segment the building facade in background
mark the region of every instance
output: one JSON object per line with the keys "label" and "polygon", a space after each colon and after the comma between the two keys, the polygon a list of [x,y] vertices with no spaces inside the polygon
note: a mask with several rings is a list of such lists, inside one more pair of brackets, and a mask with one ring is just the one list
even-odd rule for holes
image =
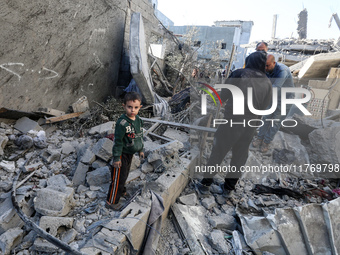
{"label": "building facade in background", "polygon": [[211,55],[212,47],[216,47],[216,44],[213,43],[219,41],[218,49],[219,48],[221,59],[221,66],[223,67],[230,62],[229,61],[230,54],[232,50],[233,44],[235,44],[236,49],[232,66],[234,68],[240,68],[243,66],[246,55],[246,49],[239,47],[243,44],[248,44],[251,33],[253,22],[251,21],[231,20],[233,21],[216,21],[214,26],[170,26],[169,28],[174,34],[179,35],[183,35],[187,33],[195,27],[198,30],[194,38],[194,46],[198,47],[198,58],[201,59],[210,60],[212,56]]}

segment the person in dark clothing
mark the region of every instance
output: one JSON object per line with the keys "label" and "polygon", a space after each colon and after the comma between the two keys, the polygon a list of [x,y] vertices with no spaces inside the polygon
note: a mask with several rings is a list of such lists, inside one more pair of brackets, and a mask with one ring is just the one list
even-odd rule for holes
{"label": "person in dark clothing", "polygon": [[118,210],[123,206],[118,202],[124,191],[125,187],[124,187],[129,173],[132,159],[134,153],[138,152],[141,159],[144,158],[143,147],[143,129],[142,131],[143,122],[137,114],[142,106],[141,104],[142,98],[137,92],[128,92],[125,96],[123,106],[126,113],[120,116],[120,117],[117,121],[115,128],[114,144],[113,149],[113,166],[111,170],[111,178],[112,178],[107,197],[106,207],[113,210]]}
{"label": "person in dark clothing", "polygon": [[[287,117],[285,115],[281,115],[281,89],[285,87],[295,87],[291,73],[289,67],[288,67],[282,63],[276,63],[274,55],[269,54],[267,58],[266,67],[266,76],[270,79],[272,83],[272,87],[278,89],[278,104],[275,111],[269,115],[263,116],[264,125],[260,127],[259,132],[257,139],[252,143],[254,148],[260,147],[262,153],[267,153],[269,149],[269,144],[273,141],[274,137],[279,130],[281,126],[281,121]],[[294,93],[287,93],[287,99],[294,98]],[[268,119],[273,119],[277,120],[272,126],[269,121],[265,121]],[[287,112],[289,112],[290,106],[287,107]]]}
{"label": "person in dark clothing", "polygon": [[[265,76],[265,69],[267,54],[262,51],[251,53],[246,59],[246,65],[244,69],[237,69],[229,76],[225,83],[234,85],[241,89],[245,98],[244,103],[244,115],[233,115],[233,98],[229,89],[222,89],[221,96],[223,101],[228,100],[225,107],[224,118],[230,123],[242,123],[244,124],[231,125],[223,124],[218,127],[214,137],[212,152],[206,166],[213,166],[220,165],[228,152],[232,150],[232,156],[230,166],[237,170],[235,173],[228,173],[225,179],[224,190],[233,190],[241,174],[240,169],[246,162],[248,155],[249,147],[256,129],[255,124],[248,125],[248,120],[258,120],[262,117],[252,113],[248,107],[247,101],[248,88],[252,88],[253,107],[258,110],[265,110],[270,103],[272,98],[272,88],[270,80]],[[205,178],[198,184],[198,188],[201,193],[206,194],[209,192],[209,186],[213,183],[212,174],[209,177]]]}

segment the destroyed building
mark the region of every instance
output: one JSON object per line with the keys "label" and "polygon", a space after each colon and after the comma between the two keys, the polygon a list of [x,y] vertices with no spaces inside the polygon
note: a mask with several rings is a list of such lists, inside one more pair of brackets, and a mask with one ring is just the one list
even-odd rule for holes
{"label": "destroyed building", "polygon": [[[227,64],[231,54],[230,53],[234,44],[238,53],[233,62],[234,68],[239,68],[243,66],[246,52],[243,48],[239,47],[241,44],[245,44],[249,43],[253,22],[249,21],[234,20],[232,21],[216,21],[214,26],[172,26],[168,29],[172,31],[177,35],[183,35],[189,32],[193,27],[198,30],[194,37],[195,45],[198,49],[198,58],[210,60],[211,56],[210,52],[212,48],[216,47],[212,42],[220,41],[220,45],[216,46],[220,48],[221,62],[222,69]],[[229,52],[229,54],[225,53]]]}
{"label": "destroyed building", "polygon": [[[339,216],[338,211],[340,199],[339,177],[340,147],[340,91],[338,82],[340,57],[329,41],[329,51],[307,55],[305,61],[294,67],[296,82],[311,88],[314,96],[307,106],[313,115],[309,117],[296,114],[290,117],[299,125],[293,128],[282,128],[275,137],[268,153],[264,154],[251,147],[245,169],[266,169],[260,173],[246,172],[239,181],[234,192],[225,195],[222,188],[224,174],[216,175],[208,195],[198,192],[195,167],[202,165],[210,154],[215,128],[211,127],[211,117],[196,118],[190,114],[194,108],[200,110],[196,83],[208,82],[205,78],[191,77],[179,69],[174,79],[187,87],[177,87],[169,82],[156,55],[162,56],[163,49],[156,54],[156,47],[149,51],[146,47],[162,40],[158,22],[152,23],[155,1],[100,2],[82,6],[65,3],[57,6],[50,2],[32,4],[25,8],[15,1],[5,5],[9,13],[18,17],[21,23],[27,23],[26,30],[20,25],[12,33],[17,37],[33,41],[20,40],[17,50],[8,46],[12,34],[8,30],[2,45],[11,51],[3,53],[5,61],[0,67],[2,77],[0,119],[0,254],[36,255],[41,254],[86,254],[90,255],[133,254],[334,254],[340,253]],[[115,122],[121,114],[121,102],[113,98],[100,101],[115,89],[121,90],[117,84],[129,84],[132,75],[148,104],[139,112],[145,122],[144,142],[146,159],[141,162],[134,156],[127,184],[124,207],[119,211],[112,211],[104,207],[109,183]],[[50,23],[58,22],[47,17],[51,10],[63,26],[57,26],[59,37],[65,36],[69,40],[57,40],[55,30],[41,42],[35,37],[27,37],[36,33],[35,25],[40,24],[42,30]],[[169,90],[171,96],[165,100],[155,93],[155,84]],[[213,103],[206,112],[217,117],[220,112]],[[49,49],[53,52],[39,60],[38,52]],[[278,40],[271,52],[286,44],[284,40]],[[105,17],[111,17],[127,23],[113,23]],[[172,37],[178,51],[183,45]],[[232,157],[229,153],[225,159],[226,166]],[[151,34],[159,39],[152,42]],[[3,22],[8,29],[11,23]],[[20,62],[20,55],[27,61]],[[66,23],[73,18],[74,22]]]}

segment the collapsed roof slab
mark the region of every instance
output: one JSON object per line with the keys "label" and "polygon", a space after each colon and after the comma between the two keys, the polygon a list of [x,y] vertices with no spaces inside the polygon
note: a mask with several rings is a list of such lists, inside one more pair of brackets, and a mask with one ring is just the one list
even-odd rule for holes
{"label": "collapsed roof slab", "polygon": [[147,53],[144,28],[142,16],[140,13],[133,13],[131,17],[130,30],[130,52],[129,50],[130,58],[130,67],[131,73],[138,86],[144,97],[147,104],[154,104],[154,94],[152,88],[152,79],[149,70],[147,59]]}
{"label": "collapsed roof slab", "polygon": [[337,67],[340,63],[340,52],[335,52],[337,53],[327,53],[315,55],[309,58],[301,69],[298,75],[299,79],[304,78],[326,78],[328,74],[331,67]]}

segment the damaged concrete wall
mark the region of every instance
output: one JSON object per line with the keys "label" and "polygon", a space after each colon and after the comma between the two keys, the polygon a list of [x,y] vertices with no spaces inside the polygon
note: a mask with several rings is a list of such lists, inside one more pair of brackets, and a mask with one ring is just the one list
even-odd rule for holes
{"label": "damaged concrete wall", "polygon": [[130,26],[131,17],[132,13],[141,13],[143,20],[144,25],[146,42],[147,46],[150,44],[150,39],[153,34],[163,34],[158,26],[159,22],[154,13],[154,9],[152,8],[151,1],[147,0],[134,0],[129,2],[129,6],[130,8],[127,13],[126,20],[126,24],[124,34],[124,41],[122,55],[122,59],[120,69],[119,81],[118,84],[122,87],[126,87],[129,83],[132,77],[130,73],[129,50]]}
{"label": "damaged concrete wall", "polygon": [[141,12],[147,24],[158,24],[153,12],[150,0],[135,0],[131,1],[123,0],[116,1],[110,0],[95,1],[87,0],[81,2],[42,0],[32,1],[5,0],[0,11],[1,36],[0,41],[0,105],[12,109],[28,111],[33,111],[40,107],[47,107],[65,111],[68,107],[84,94],[90,102],[103,100],[114,93],[118,79],[123,49],[128,49],[128,41],[129,21],[131,12]]}
{"label": "damaged concrete wall", "polygon": [[100,1],[86,0],[81,2],[42,0],[33,1],[13,1],[5,0],[0,11],[0,25],[2,29],[0,41],[0,54],[1,58],[0,69],[0,104],[10,108],[22,110],[34,110],[38,107],[49,107],[64,110],[79,97],[83,95],[88,97],[89,101],[103,99],[112,93],[112,87],[117,81],[123,38],[127,5],[127,1]]}

